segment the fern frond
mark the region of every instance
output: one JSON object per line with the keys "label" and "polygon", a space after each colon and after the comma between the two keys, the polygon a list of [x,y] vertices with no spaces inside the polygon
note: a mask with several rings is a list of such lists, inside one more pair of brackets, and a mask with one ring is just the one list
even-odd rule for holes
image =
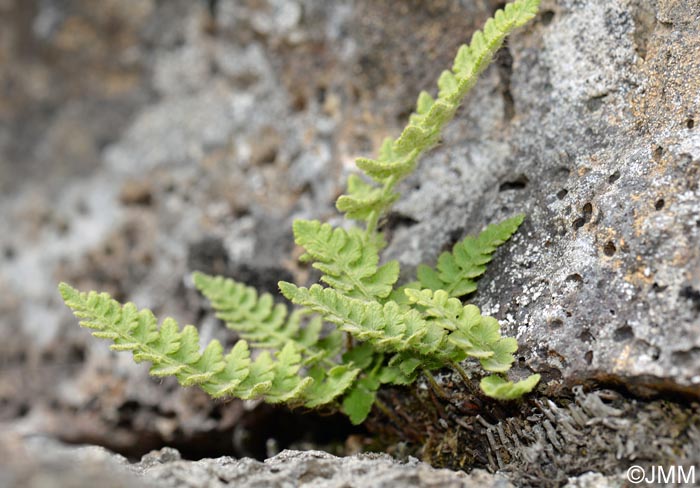
{"label": "fern frond", "polygon": [[[406,289],[405,292],[411,303],[422,307],[425,318],[449,331],[448,341],[468,356],[478,359],[486,371],[502,373],[508,371],[515,360],[513,353],[517,351],[518,345],[515,338],[501,336],[499,323],[495,318],[482,315],[475,305],[462,305],[458,299],[450,297],[444,289],[439,291]],[[486,383],[482,380],[481,385],[485,395],[502,400],[504,396],[512,395],[509,399],[516,398],[532,390],[539,380],[539,375],[534,375],[516,385],[503,381],[497,376],[490,376]]]}
{"label": "fern frond", "polygon": [[[190,325],[181,328],[169,317],[159,324],[150,310],[140,310],[130,303],[121,305],[106,294],[80,292],[63,283],[59,287],[65,302],[94,336],[111,340],[113,350],[133,352],[134,360],[151,362],[150,374],[158,377],[174,375],[183,386],[197,385],[214,397],[262,398],[268,402],[314,407],[342,400],[342,409],[355,424],[367,418],[381,384],[411,384],[419,373],[450,365],[466,376],[457,363],[472,356],[488,371],[503,373],[511,367],[517,347],[515,339],[501,337],[499,323],[472,305],[463,306],[457,298],[472,292],[496,248],[514,233],[524,218],[519,216],[489,227],[475,238],[468,237],[440,256],[435,270],[424,266],[418,268],[419,281],[394,289],[400,270],[396,260],[379,266],[379,251],[387,245],[382,234],[376,231],[380,218],[399,196],[394,186],[415,169],[419,156],[438,141],[443,126],[453,118],[459,104],[508,34],[534,17],[541,0],[516,0],[498,12],[458,52],[451,70],[444,71],[439,77],[437,98],[423,91],[405,129],[396,140],[385,139],[377,159],[358,158],[357,166],[369,179],[354,175],[349,178],[347,194],[340,197],[335,206],[349,218],[366,222],[364,230],[336,228],[316,221],[295,221],[294,240],[307,251],[300,260],[314,263],[328,289],[317,284],[307,288],[280,281],[281,293],[301,308],[291,313],[286,306],[275,303],[271,295],[228,279],[195,273],[195,285],[211,302],[219,318],[242,337],[225,356],[222,345],[214,339],[202,351],[197,329]],[[512,399],[532,390],[540,379],[537,374],[515,384],[498,375],[482,378],[481,389],[493,398]],[[358,340],[341,357],[343,331]],[[337,326],[334,332],[324,332],[324,320]],[[263,350],[252,358],[249,345]]]}
{"label": "fern frond", "polygon": [[[155,318],[149,310],[139,310],[131,303],[122,306],[105,293],[81,293],[63,282],[59,288],[63,299],[81,321],[81,325],[94,330],[93,334],[98,337],[111,339],[114,343],[110,348],[121,351],[131,351],[136,361],[148,361],[152,363],[151,373],[156,376],[174,375],[183,386],[198,384],[206,390],[212,389],[217,382],[214,378],[228,367],[239,371],[242,364],[249,374],[243,375],[244,379],[249,376],[250,365],[244,357],[241,362],[231,364],[224,360],[220,343],[213,340],[205,350],[204,354],[200,354],[199,338],[195,327],[187,326],[181,330],[173,319],[165,319],[159,328]],[[229,357],[233,360],[238,360],[242,351],[239,347],[238,355]]]}
{"label": "fern frond", "polygon": [[227,327],[234,330],[254,347],[281,351],[290,342],[295,343],[302,355],[302,365],[309,365],[322,361],[331,367],[335,365],[331,360],[339,355],[342,347],[342,334],[337,331],[333,331],[321,338],[322,322],[319,317],[313,317],[304,327],[300,326],[306,313],[301,309],[289,314],[286,306],[279,303],[275,304],[271,295],[267,293],[260,294],[253,288],[227,278],[210,276],[196,271],[193,277],[195,285],[202,294],[207,297],[216,312],[217,317],[224,321]]}
{"label": "fern frond", "polygon": [[493,253],[517,231],[524,219],[523,213],[496,224],[491,224],[476,237],[468,236],[461,241],[454,245],[451,252],[444,252],[439,256],[436,269],[430,267],[426,265],[419,265],[417,272],[418,279],[422,287],[431,290],[446,290],[451,297],[461,297],[475,291],[477,287],[476,279],[485,273],[486,266],[492,259]]}
{"label": "fern frond", "polygon": [[482,31],[475,32],[469,45],[460,46],[451,70],[445,70],[438,79],[438,95],[436,99],[426,92],[421,92],[416,103],[416,110],[409,118],[409,123],[396,140],[386,139],[382,145],[377,159],[358,158],[355,165],[380,186],[370,185],[356,176],[348,180],[348,194],[339,197],[336,205],[339,211],[346,213],[348,218],[367,221],[367,234],[374,232],[379,217],[390,207],[397,197],[393,189],[397,182],[413,171],[421,154],[437,143],[444,125],[452,119],[463,98],[475,83],[479,75],[487,66],[507,35],[533,18],[539,9],[540,0],[516,0],[495,13],[486,23]]}
{"label": "fern frond", "polygon": [[303,262],[313,261],[312,266],[323,273],[321,280],[347,296],[369,300],[386,298],[390,294],[399,274],[399,266],[397,261],[391,261],[379,267],[379,249],[376,242],[370,241],[357,227],[346,230],[342,228],[334,228],[329,224],[316,221],[296,220],[293,225],[295,242],[307,252],[299,258]]}
{"label": "fern frond", "polygon": [[309,377],[313,378],[314,382],[306,392],[306,399],[304,406],[309,408],[313,408],[330,403],[345,392],[353,385],[361,370],[351,363],[336,366],[328,370],[326,370],[318,366],[313,367],[309,372]]}
{"label": "fern frond", "polygon": [[342,405],[342,410],[350,419],[352,423],[356,425],[362,423],[370,412],[375,401],[377,392],[382,384],[406,385],[415,381],[417,375],[412,371],[408,373],[403,373],[399,367],[386,365],[383,354],[375,354],[373,348],[366,343],[349,351],[344,357],[352,361],[363,369],[364,373],[361,378],[357,381],[344,397]]}
{"label": "fern frond", "polygon": [[270,389],[266,392],[265,397],[266,401],[270,403],[284,403],[301,397],[304,392],[314,381],[311,377],[307,377],[300,379],[300,371],[302,364],[302,358],[298,349],[293,342],[289,342],[276,354],[277,360],[273,367],[274,369]]}
{"label": "fern frond", "polygon": [[[345,213],[348,218],[356,220],[369,220],[373,214],[379,209],[387,208],[399,198],[399,194],[390,190],[386,190],[366,182],[360,177],[356,175],[349,175],[347,186],[347,194],[340,196],[336,203],[336,207],[340,212]],[[363,160],[368,162],[372,160]]]}
{"label": "fern frond", "polygon": [[180,329],[173,319],[165,319],[159,327],[155,318],[149,310],[138,310],[133,303],[122,305],[105,293],[81,293],[63,282],[59,288],[64,301],[81,321],[82,326],[93,329],[93,335],[113,341],[112,349],[120,351],[131,351],[136,362],[147,361],[152,363],[150,373],[155,376],[175,376],[182,386],[197,385],[213,396],[233,396],[244,399],[263,397],[269,402],[287,401],[300,397],[314,379],[299,377],[300,355],[293,343],[288,344],[277,356],[276,362],[265,351],[252,362],[246,341],[239,341],[224,358],[221,343],[213,339],[201,353],[197,329],[190,325]]}
{"label": "fern frond", "polygon": [[279,286],[284,296],[294,303],[308,308],[322,315],[326,321],[336,324],[340,330],[349,333],[359,340],[368,342],[378,350],[391,352],[410,351],[420,355],[431,356],[445,360],[452,360],[455,355],[455,347],[447,341],[447,335],[444,329],[435,324],[423,320],[416,310],[403,310],[394,302],[389,301],[383,305],[377,302],[368,302],[348,297],[331,288],[324,288],[319,285],[312,285],[309,289],[285,282],[280,282]]}
{"label": "fern frond", "polygon": [[380,383],[375,377],[363,377],[358,381],[343,399],[342,408],[342,412],[348,416],[352,424],[357,425],[361,424],[368,416],[375,402],[377,390],[380,388]]}
{"label": "fern frond", "polygon": [[449,331],[448,341],[463,351],[468,356],[479,359],[482,365],[487,371],[500,372],[507,371],[515,360],[513,354],[517,349],[517,341],[513,338],[501,336],[499,323],[495,318],[481,315],[479,309],[474,305],[462,305],[458,299],[449,297],[446,291],[417,290],[407,289],[405,292],[411,302],[422,307],[426,320]]}
{"label": "fern frond", "polygon": [[[219,373],[220,381],[215,384],[207,385],[202,388],[214,398],[238,396],[240,390],[239,386],[251,376],[251,366],[252,362],[248,345],[246,341],[240,340],[234,345],[230,351],[224,358],[225,366],[223,370]],[[259,384],[258,389],[267,389],[269,384],[265,377],[261,382],[259,377],[257,384],[254,380],[252,385]],[[252,388],[243,386],[243,390],[248,391]],[[150,374],[155,374],[152,366]],[[161,376],[167,376],[167,373]]]}
{"label": "fern frond", "polygon": [[480,382],[480,386],[482,390],[488,396],[500,400],[513,400],[522,397],[523,395],[532,391],[538,383],[541,377],[539,374],[534,374],[525,379],[515,383],[509,381],[498,375],[491,375],[483,378]]}

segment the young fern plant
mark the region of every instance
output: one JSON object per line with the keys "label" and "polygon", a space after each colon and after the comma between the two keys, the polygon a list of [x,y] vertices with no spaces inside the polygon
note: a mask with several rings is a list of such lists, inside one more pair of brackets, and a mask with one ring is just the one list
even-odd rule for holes
{"label": "young fern plant", "polygon": [[293,227],[295,242],[306,251],[300,258],[321,272],[320,284],[303,287],[280,281],[280,292],[298,308],[291,311],[268,295],[230,279],[194,273],[194,284],[210,301],[219,318],[241,338],[226,354],[216,339],[200,350],[198,332],[191,324],[181,328],[169,317],[159,324],[150,310],[139,310],[131,303],[122,305],[104,293],[81,293],[63,282],[59,287],[64,300],[85,327],[91,328],[95,336],[113,341],[112,350],[131,351],[135,360],[150,362],[153,376],[175,376],[182,386],[197,385],[213,397],[261,398],[266,402],[313,408],[329,404],[337,406],[358,424],[368,416],[381,384],[410,385],[423,372],[435,386],[430,371],[450,366],[470,382],[460,363],[472,357],[490,374],[480,380],[483,393],[498,400],[513,400],[532,390],[541,378],[536,374],[514,384],[504,376],[514,361],[517,341],[501,335],[497,320],[483,315],[475,305],[465,305],[459,300],[476,290],[478,281],[496,249],[514,234],[525,217],[521,214],[487,228],[476,237],[467,237],[439,257],[436,267],[419,266],[416,281],[397,288],[399,265],[395,260],[380,265],[379,252],[387,245],[377,226],[398,196],[395,185],[414,170],[420,156],[438,142],[443,126],[452,119],[463,98],[509,33],[535,17],[540,0],[516,0],[497,12],[458,52],[453,67],[439,75],[437,98],[423,91],[419,96],[416,111],[397,140],[385,139],[377,159],[358,158],[357,165],[368,179],[353,174],[348,180],[347,193],[337,200],[337,209],[359,224],[345,229],[313,220],[295,220]]}

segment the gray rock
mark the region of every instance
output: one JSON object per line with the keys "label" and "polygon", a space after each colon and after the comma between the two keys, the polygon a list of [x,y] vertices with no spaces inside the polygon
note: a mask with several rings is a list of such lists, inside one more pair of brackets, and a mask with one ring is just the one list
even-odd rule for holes
{"label": "gray rock", "polygon": [[625,480],[624,476],[609,477],[596,473],[588,472],[590,473],[585,473],[577,477],[570,478],[564,488],[616,488],[624,486]]}
{"label": "gray rock", "polygon": [[[125,354],[116,355],[77,326],[55,293],[56,281],[67,280],[83,289],[98,289],[201,327],[203,339],[236,340],[211,319],[187,276],[195,269],[254,279],[256,285],[270,290],[277,276],[304,282],[309,274],[292,263],[291,220],[295,217],[334,218],[333,203],[354,156],[374,153],[383,137],[397,134],[420,89],[432,89],[437,73],[449,64],[457,46],[501,3],[436,0],[432,2],[271,0],[230,2],[125,0],[121,2],[0,0],[0,230],[0,284],[0,419],[30,432],[50,433],[69,441],[98,443],[134,456],[165,444],[189,447],[199,456],[256,451],[240,439],[256,438],[263,447],[273,434],[250,431],[260,410],[240,402],[214,403],[199,391],[175,389],[172,382],[155,382]],[[410,420],[402,424],[375,414],[375,429],[424,446],[423,455],[437,466],[504,468],[517,484],[560,483],[589,468],[616,475],[642,450],[650,463],[666,452],[683,461],[695,459],[684,449],[698,445],[696,400],[700,397],[700,189],[699,8],[694,0],[544,0],[539,19],[511,38],[445,134],[442,144],[425,157],[417,174],[403,184],[404,196],[390,221],[388,256],[400,258],[407,279],[418,262],[431,262],[457,239],[518,211],[529,215],[520,233],[497,254],[473,301],[500,320],[521,345],[514,378],[537,370],[545,378],[535,399],[518,405],[485,404],[464,392],[454,375],[437,375],[455,401],[438,409],[423,382],[414,389],[384,393]],[[580,432],[597,440],[586,458],[567,437],[583,398],[571,388],[599,382],[623,393],[591,392],[612,411],[591,400]],[[665,396],[668,401],[642,399],[652,394]]]}
{"label": "gray rock", "polygon": [[4,455],[0,463],[0,484],[7,488],[76,488],[85,486],[163,488],[285,487],[332,488],[340,487],[379,488],[401,486],[467,488],[473,487],[494,488],[513,487],[505,478],[477,470],[469,474],[433,468],[413,458],[401,463],[384,454],[363,454],[340,458],[321,451],[298,451],[286,450],[262,463],[248,458],[238,460],[228,457],[195,461],[182,460],[178,450],[166,448],[146,454],[140,462],[131,464],[123,457],[96,446],[73,447],[62,444],[47,438],[24,439],[17,435],[4,434],[1,446]]}
{"label": "gray rock", "polygon": [[[507,47],[513,61],[508,85],[514,118],[507,118],[499,80],[493,71],[480,82],[463,115],[448,129],[443,145],[429,155],[406,187],[421,185],[397,206],[397,213],[418,223],[397,230],[388,252],[408,265],[434,261],[439,251],[460,237],[520,211],[528,216],[519,234],[497,256],[473,301],[502,321],[508,334],[518,337],[523,367],[546,373],[545,378],[566,383],[584,378],[624,382],[629,388],[683,391],[700,396],[700,316],[698,307],[700,194],[698,187],[700,134],[694,124],[699,112],[700,32],[696,21],[700,13],[696,2],[659,2],[656,9],[644,9],[645,2],[587,1],[545,4],[552,21],[515,36]],[[640,52],[640,38],[644,39],[645,53]]]}
{"label": "gray rock", "polygon": [[[564,483],[569,476],[590,469],[621,476],[634,461],[695,465],[698,438],[700,383],[700,320],[697,287],[700,264],[700,192],[698,188],[700,145],[695,119],[700,111],[699,10],[697,2],[561,2],[544,4],[543,22],[513,37],[507,49],[511,59],[505,72],[492,68],[477,85],[464,113],[448,128],[442,145],[430,153],[404,187],[409,195],[396,208],[398,225],[387,253],[403,262],[407,277],[419,262],[431,262],[460,237],[521,211],[528,216],[519,233],[497,254],[472,301],[501,321],[507,334],[517,337],[520,345],[512,377],[518,378],[535,371],[544,375],[540,390],[552,404],[526,401],[512,408],[475,402],[456,375],[437,376],[453,399],[443,412],[417,413],[430,404],[429,394],[419,403],[404,396],[391,407],[416,413],[398,429],[432,447],[423,453],[435,464],[462,467],[458,446],[473,446],[468,463],[506,470],[515,482],[535,485]],[[577,418],[598,426],[576,441],[569,420]],[[435,415],[449,419],[435,435],[421,434],[435,425]],[[597,404],[615,408],[581,416],[579,411]],[[597,391],[601,383],[624,392],[624,398]],[[583,408],[580,383],[594,390]],[[489,419],[486,426],[471,416],[476,412]],[[420,397],[422,384],[410,393]],[[575,446],[585,446],[585,458]],[[661,445],[675,446],[668,452]]]}
{"label": "gray rock", "polygon": [[251,459],[235,460],[231,458],[207,459],[194,462],[186,461],[167,462],[155,465],[151,459],[145,460],[133,467],[147,478],[159,481],[163,486],[210,487],[240,486],[251,487],[263,486],[268,487],[375,487],[411,486],[430,487],[446,486],[451,487],[473,487],[480,486],[506,488],[512,486],[506,479],[477,470],[468,475],[462,472],[435,469],[413,458],[404,463],[394,460],[390,456],[381,454],[363,454],[340,458],[321,451],[298,451],[286,450],[262,463]]}

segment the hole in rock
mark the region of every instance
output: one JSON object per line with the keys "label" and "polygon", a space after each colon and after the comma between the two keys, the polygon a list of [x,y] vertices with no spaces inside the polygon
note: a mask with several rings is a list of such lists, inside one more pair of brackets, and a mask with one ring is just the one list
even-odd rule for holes
{"label": "hole in rock", "polygon": [[635,337],[633,329],[628,325],[623,325],[615,330],[613,334],[614,341],[620,342],[627,341]]}
{"label": "hole in rock", "polygon": [[570,274],[566,279],[567,282],[579,283],[583,283],[583,278],[580,274],[576,273],[572,274]]}
{"label": "hole in rock", "polygon": [[584,329],[579,335],[578,338],[583,342],[589,343],[594,341],[595,337],[592,335],[588,329]]}
{"label": "hole in rock", "polygon": [[543,12],[542,12],[541,16],[542,20],[542,24],[546,26],[550,25],[555,15],[555,12],[551,10],[547,10]]}
{"label": "hole in rock", "polygon": [[16,256],[16,251],[14,247],[10,246],[6,246],[3,250],[3,256],[6,260],[10,261],[14,259]]}
{"label": "hole in rock", "polygon": [[613,256],[617,250],[615,245],[613,241],[609,241],[603,246],[603,251],[606,256]]}
{"label": "hole in rock", "polygon": [[550,327],[554,329],[560,328],[563,326],[563,322],[562,320],[557,318],[558,319],[554,319],[549,322]]}
{"label": "hole in rock", "polygon": [[524,175],[520,175],[513,180],[507,181],[503,183],[499,186],[499,192],[507,191],[512,190],[521,190],[525,188],[530,180]]}

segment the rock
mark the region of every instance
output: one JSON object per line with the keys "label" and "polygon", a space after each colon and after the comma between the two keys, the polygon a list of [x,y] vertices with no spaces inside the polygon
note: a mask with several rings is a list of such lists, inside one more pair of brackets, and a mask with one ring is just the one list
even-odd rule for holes
{"label": "rock", "polygon": [[[695,122],[700,109],[700,51],[699,8],[696,2],[628,2],[596,1],[544,3],[540,21],[513,37],[503,55],[508,61],[504,68],[492,67],[478,84],[462,115],[447,130],[442,144],[424,159],[418,171],[403,186],[408,196],[396,206],[394,235],[387,253],[403,262],[407,277],[419,262],[431,262],[463,235],[480,231],[485,225],[523,211],[528,217],[516,237],[498,252],[472,301],[501,321],[507,335],[516,336],[520,345],[512,374],[515,379],[534,371],[544,374],[539,391],[560,408],[571,405],[570,388],[581,383],[596,390],[602,385],[621,390],[627,397],[677,399],[687,421],[676,427],[673,414],[660,423],[669,426],[664,434],[648,432],[634,442],[635,452],[620,452],[607,434],[599,441],[586,434],[587,465],[605,473],[624,474],[623,466],[662,436],[679,449],[671,458],[679,462],[698,463],[681,448],[697,436],[700,389],[700,319],[696,294],[700,270],[700,193],[699,189],[700,141]],[[513,471],[513,479],[559,479],[578,472],[565,453],[572,444],[555,440],[556,422],[548,427],[546,409],[526,402],[517,407],[482,405],[475,409],[494,424],[492,444],[487,435],[458,434],[448,443],[441,429],[424,437],[434,464],[460,467],[461,445],[500,445],[475,454],[474,462]],[[479,428],[460,405],[472,403],[456,375],[441,377],[453,399],[455,420],[444,424],[445,432]],[[532,433],[539,431],[547,441],[524,441],[535,449],[519,459],[501,428],[517,437],[534,411],[539,417]],[[624,424],[635,425],[641,408],[664,411],[664,401],[641,402],[616,400]],[[404,425],[401,436],[420,434],[435,426],[434,416],[417,422],[420,414]],[[556,453],[556,472],[542,473],[546,451]],[[404,399],[411,407],[395,402],[396,408],[413,412],[425,407]],[[650,452],[647,458],[658,463],[669,458]],[[450,418],[453,405],[436,415]],[[625,430],[620,442],[633,436]],[[600,465],[591,459],[609,459]]]}
{"label": "rock", "polygon": [[503,478],[478,470],[468,475],[462,472],[435,469],[413,458],[403,463],[381,454],[362,454],[341,458],[319,451],[298,451],[286,450],[263,462],[250,459],[235,460],[231,458],[206,459],[195,462],[185,461],[167,462],[159,464],[144,465],[144,461],[133,467],[147,478],[158,480],[164,486],[209,486],[213,487],[236,486],[261,486],[278,487],[295,486],[342,487],[346,486],[369,487],[416,486],[425,487],[473,487],[480,486],[505,488],[513,485]]}
{"label": "rock", "polygon": [[[467,470],[476,466],[503,474],[519,486],[560,486],[581,473],[591,471],[613,478],[623,478],[629,466],[638,465],[646,469],[657,465],[681,466],[688,470],[700,462],[700,404],[659,400],[640,400],[609,390],[586,391],[580,386],[574,387],[572,392],[559,392],[558,396],[538,397],[531,396],[516,404],[505,404],[476,398],[459,383],[445,382],[450,400],[437,406],[427,391],[414,390],[410,396],[395,391],[390,396],[385,391],[382,397],[391,412],[402,412],[401,418],[394,416],[373,419],[370,425],[383,440],[397,437],[425,447],[422,452],[423,460],[433,465]],[[390,452],[398,454],[395,444],[387,440]]]}
{"label": "rock", "polygon": [[[3,373],[0,379],[0,419],[35,432],[50,432],[70,442],[95,442],[134,456],[165,444],[189,444],[198,452],[264,455],[267,434],[259,412],[284,419],[267,407],[250,413],[241,402],[211,402],[201,391],[176,389],[171,382],[155,382],[126,356],[115,355],[78,328],[56,293],[57,281],[66,280],[83,289],[99,289],[187,322],[200,322],[203,340],[215,337],[230,345],[236,338],[210,317],[200,321],[204,303],[193,291],[189,274],[195,270],[218,272],[249,281],[275,293],[278,279],[292,279],[305,272],[288,264],[291,251],[291,213],[328,206],[340,183],[327,163],[323,168],[328,179],[312,174],[293,180],[284,171],[294,161],[307,161],[317,150],[305,150],[302,139],[330,154],[328,136],[336,123],[324,117],[321,131],[314,126],[320,109],[314,100],[302,111],[292,107],[275,67],[292,54],[269,47],[283,27],[286,36],[300,38],[299,31],[326,31],[321,26],[331,22],[338,37],[338,20],[329,17],[336,6],[307,8],[308,23],[289,22],[302,8],[295,2],[278,2],[273,12],[258,4],[246,9],[243,23],[228,26],[224,12],[215,20],[205,2],[115,2],[96,10],[91,2],[20,2],[13,0],[2,2],[0,56],[0,89],[10,91],[0,98],[0,228],[13,230],[0,236],[0,327],[10,339],[0,345]],[[276,31],[253,42],[235,37],[267,30]],[[304,77],[309,73],[293,67],[285,79]],[[210,22],[215,21],[220,35],[213,36]],[[217,244],[215,260],[210,260],[212,242]],[[323,57],[335,58],[332,46]],[[309,426],[307,419],[292,424]],[[299,199],[301,187],[309,193]]]}
{"label": "rock", "polygon": [[[0,358],[0,419],[28,432],[52,434],[70,442],[97,443],[133,457],[167,444],[178,447],[186,457],[265,455],[267,444],[277,442],[282,425],[311,425],[285,440],[282,447],[304,439],[304,431],[348,433],[349,428],[242,402],[216,403],[200,392],[149,379],[145,369],[81,331],[56,294],[56,283],[63,279],[83,289],[98,289],[200,327],[203,339],[217,338],[230,345],[236,338],[219,326],[192,287],[189,273],[198,269],[248,279],[271,292],[278,278],[307,282],[310,273],[296,264],[289,230],[294,217],[334,218],[333,203],[355,156],[373,154],[384,137],[398,133],[420,89],[431,89],[438,72],[450,63],[455,50],[502,2],[438,0],[431,2],[274,0],[229,2],[125,0],[115,1],[0,0],[0,230],[0,292]],[[589,468],[617,477],[637,453],[624,446],[642,446],[648,463],[661,461],[661,446],[670,447],[675,461],[688,462],[697,443],[697,401],[700,396],[700,189],[699,8],[693,0],[544,0],[539,18],[510,39],[445,134],[441,145],[425,156],[417,173],[403,184],[404,197],[388,220],[389,256],[401,260],[406,279],[419,262],[431,262],[457,239],[518,211],[529,215],[519,234],[498,252],[472,301],[498,318],[521,345],[513,377],[540,371],[544,379],[538,393],[521,404],[494,404],[469,394],[452,374],[437,375],[454,402],[443,405],[431,398],[426,384],[381,393],[401,421],[374,414],[372,426],[392,451],[418,452],[438,467],[502,469],[517,484],[562,483]],[[578,411],[589,424],[574,429],[597,440],[586,456],[566,436]]]}
{"label": "rock", "polygon": [[607,477],[597,473],[588,472],[576,477],[571,477],[565,486],[565,488],[603,488],[619,486],[622,486],[626,479],[621,476],[611,477]]}
{"label": "rock", "polygon": [[[494,77],[487,76],[467,105],[466,115],[449,128],[443,146],[430,154],[409,184],[421,186],[397,206],[397,212],[417,224],[397,230],[389,252],[406,263],[433,262],[438,252],[458,237],[520,211],[529,216],[515,239],[497,256],[474,301],[503,322],[509,335],[517,335],[523,365],[569,383],[583,378],[625,382],[628,387],[700,393],[700,323],[695,295],[700,267],[698,247],[693,244],[700,235],[698,177],[700,138],[693,121],[698,111],[700,32],[696,23],[686,21],[700,15],[695,2],[660,2],[654,13],[633,2],[562,2],[549,11],[548,24],[536,26],[537,34],[517,34],[508,47],[512,61],[509,86],[516,119],[503,119],[505,112],[488,109],[505,104]],[[478,143],[468,140],[477,123]],[[644,37],[644,58],[639,50],[639,36]],[[672,98],[660,85],[674,86]]]}
{"label": "rock", "polygon": [[95,446],[87,446],[79,447],[62,444],[52,439],[43,437],[26,438],[16,433],[8,432],[0,432],[0,485],[9,488],[40,488],[52,486],[66,488],[97,486],[108,488],[124,488],[131,487],[156,488],[156,484],[140,478],[134,473],[128,471],[126,458],[112,453],[101,447]]}
{"label": "rock", "polygon": [[131,464],[123,457],[96,446],[77,447],[64,445],[47,438],[22,439],[19,435],[5,435],[3,439],[6,451],[0,462],[2,486],[9,488],[38,488],[48,486],[59,488],[97,485],[109,488],[134,487],[142,488],[190,487],[194,488],[255,487],[359,487],[378,488],[400,486],[433,487],[461,487],[506,488],[514,486],[502,477],[476,470],[469,475],[431,467],[413,458],[403,463],[383,454],[362,454],[341,458],[319,451],[300,451],[286,450],[263,462],[247,458],[237,460],[229,457],[192,461],[182,460],[178,450],[166,448],[144,455],[140,462]]}

